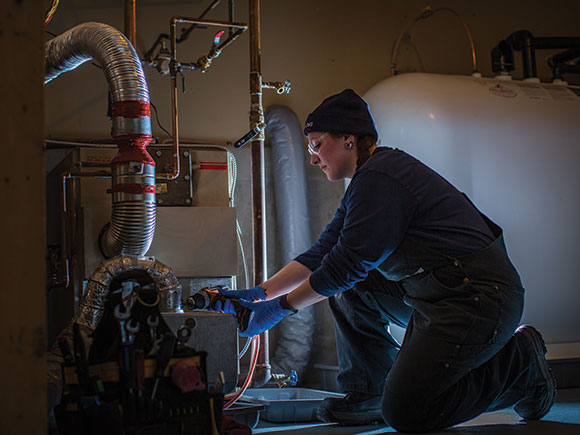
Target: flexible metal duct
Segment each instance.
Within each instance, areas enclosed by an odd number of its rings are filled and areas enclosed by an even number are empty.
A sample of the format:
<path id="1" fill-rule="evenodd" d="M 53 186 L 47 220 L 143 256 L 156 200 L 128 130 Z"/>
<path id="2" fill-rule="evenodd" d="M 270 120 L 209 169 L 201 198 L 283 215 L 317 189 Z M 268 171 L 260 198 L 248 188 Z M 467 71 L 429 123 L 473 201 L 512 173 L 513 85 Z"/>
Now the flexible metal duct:
<path id="1" fill-rule="evenodd" d="M 79 329 L 86 349 L 89 349 L 92 342 L 91 336 L 101 320 L 112 283 L 116 278 L 123 277 L 128 281 L 139 272 L 146 273 L 156 287 L 159 297 L 159 307 L 162 312 L 181 312 L 181 285 L 171 269 L 167 266 L 151 257 L 117 256 L 111 259 L 104 260 L 97 269 L 89 278 L 81 304 L 78 311 L 68 326 L 61 332 L 60 336 L 69 342 L 69 347 L 73 349 L 73 327 L 75 323 L 79 325 Z M 62 388 L 62 364 L 64 360 L 59 344 L 55 342 L 47 354 L 47 377 L 49 409 L 59 402 Z"/>
<path id="2" fill-rule="evenodd" d="M 52 80 L 64 72 L 72 70 L 92 59 L 99 63 L 105 74 L 111 92 L 113 121 L 112 135 L 120 151 L 111 163 L 113 204 L 112 217 L 110 227 L 102 239 L 104 252 L 109 256 L 121 254 L 143 256 L 148 250 L 153 240 L 156 216 L 155 199 L 155 163 L 145 149 L 151 140 L 149 93 L 139 57 L 130 43 L 121 32 L 106 24 L 89 22 L 77 26 L 47 42 L 45 46 L 46 67 L 45 84 Z"/>
<path id="3" fill-rule="evenodd" d="M 304 142 L 300 122 L 292 110 L 284 106 L 270 106 L 265 112 L 266 126 L 266 135 L 271 141 L 271 147 L 276 205 L 276 214 L 279 230 L 282 265 L 288 263 L 312 245 L 306 180 Z M 272 372 L 277 373 L 289 373 L 293 368 L 300 377 L 308 365 L 313 341 L 313 334 L 315 326 L 314 307 L 310 306 L 283 320 L 278 327 L 279 337 L 275 354 L 272 360 Z"/>
<path id="4" fill-rule="evenodd" d="M 111 259 L 104 260 L 93 274 L 89 277 L 83 298 L 78 311 L 74 316 L 73 321 L 94 330 L 100 322 L 112 281 L 119 276 L 129 276 L 133 273 L 141 271 L 145 272 L 156 285 L 159 297 L 159 307 L 161 311 L 175 312 L 181 310 L 181 285 L 170 268 L 152 257 L 117 256 Z"/>

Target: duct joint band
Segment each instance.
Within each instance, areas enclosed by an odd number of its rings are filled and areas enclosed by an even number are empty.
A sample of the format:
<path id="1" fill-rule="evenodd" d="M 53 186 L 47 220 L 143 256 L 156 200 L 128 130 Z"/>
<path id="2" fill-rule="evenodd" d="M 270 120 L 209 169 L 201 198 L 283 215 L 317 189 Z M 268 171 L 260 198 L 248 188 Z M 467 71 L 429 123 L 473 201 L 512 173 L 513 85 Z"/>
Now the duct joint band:
<path id="1" fill-rule="evenodd" d="M 136 118 L 126 117 L 122 117 L 118 116 L 113 118 L 113 136 L 138 135 L 147 135 L 151 136 L 152 132 L 151 127 L 150 117 L 140 117 Z"/>
<path id="2" fill-rule="evenodd" d="M 148 185 L 132 183 L 121 183 L 112 187 L 110 191 L 114 193 L 119 192 L 132 194 L 151 193 L 156 194 L 156 185 Z"/>

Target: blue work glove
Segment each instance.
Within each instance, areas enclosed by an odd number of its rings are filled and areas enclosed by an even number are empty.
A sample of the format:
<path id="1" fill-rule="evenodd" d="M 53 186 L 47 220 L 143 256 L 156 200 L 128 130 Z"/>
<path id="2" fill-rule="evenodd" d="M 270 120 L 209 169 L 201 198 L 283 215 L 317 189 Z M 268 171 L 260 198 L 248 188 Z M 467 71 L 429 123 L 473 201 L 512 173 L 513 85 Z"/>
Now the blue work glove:
<path id="1" fill-rule="evenodd" d="M 251 337 L 271 328 L 280 322 L 283 318 L 296 312 L 287 308 L 283 308 L 280 301 L 283 296 L 267 301 L 260 301 L 254 302 L 241 299 L 238 301 L 242 306 L 251 311 L 250 320 L 245 330 L 239 332 L 239 336 Z M 223 312 L 235 315 L 235 311 L 229 300 L 226 300 L 224 304 L 219 305 Z"/>
<path id="2" fill-rule="evenodd" d="M 217 311 L 230 314 L 236 314 L 232 301 L 232 299 L 226 299 L 224 300 L 217 300 L 214 305 L 213 307 L 208 309 L 210 311 Z"/>
<path id="3" fill-rule="evenodd" d="M 280 301 L 283 296 L 267 301 L 251 302 L 244 300 L 239 300 L 239 303 L 246 308 L 252 311 L 248 325 L 246 329 L 239 332 L 239 336 L 251 337 L 271 328 L 280 322 L 283 318 L 296 312 L 290 309 L 283 308 Z"/>
<path id="4" fill-rule="evenodd" d="M 228 298 L 241 299 L 249 301 L 260 300 L 266 300 L 266 295 L 264 289 L 260 286 L 256 286 L 250 289 L 228 290 L 221 288 L 218 289 L 219 293 L 223 296 Z"/>

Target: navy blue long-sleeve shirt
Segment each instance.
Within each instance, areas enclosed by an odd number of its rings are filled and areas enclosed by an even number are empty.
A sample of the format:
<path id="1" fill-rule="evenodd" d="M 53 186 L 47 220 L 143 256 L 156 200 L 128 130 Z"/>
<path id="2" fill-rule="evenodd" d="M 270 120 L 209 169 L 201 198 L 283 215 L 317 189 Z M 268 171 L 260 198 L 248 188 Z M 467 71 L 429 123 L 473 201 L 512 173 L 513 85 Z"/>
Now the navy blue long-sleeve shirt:
<path id="1" fill-rule="evenodd" d="M 458 256 L 479 250 L 493 241 L 494 237 L 479 213 L 464 195 L 438 174 L 416 159 L 400 150 L 380 146 L 367 161 L 356 171 L 335 215 L 314 245 L 295 259 L 311 270 L 310 283 L 315 291 L 325 296 L 329 296 L 351 288 L 356 283 L 365 279 L 369 271 L 380 266 L 397 247 L 407 234 L 428 247 L 450 256 Z"/>

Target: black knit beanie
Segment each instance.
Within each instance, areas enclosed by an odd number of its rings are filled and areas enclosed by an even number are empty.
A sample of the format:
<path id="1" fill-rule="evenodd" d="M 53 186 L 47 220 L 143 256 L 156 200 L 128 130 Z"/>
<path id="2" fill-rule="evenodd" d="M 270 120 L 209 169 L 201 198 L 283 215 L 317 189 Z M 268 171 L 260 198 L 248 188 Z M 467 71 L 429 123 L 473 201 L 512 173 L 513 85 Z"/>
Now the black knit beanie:
<path id="1" fill-rule="evenodd" d="M 323 132 L 353 134 L 359 136 L 372 136 L 377 141 L 378 135 L 374 121 L 369 111 L 367 103 L 357 94 L 351 89 L 346 89 L 340 93 L 327 98 L 311 113 L 308 116 L 305 124 L 304 133 L 306 135 L 311 132 Z"/>

